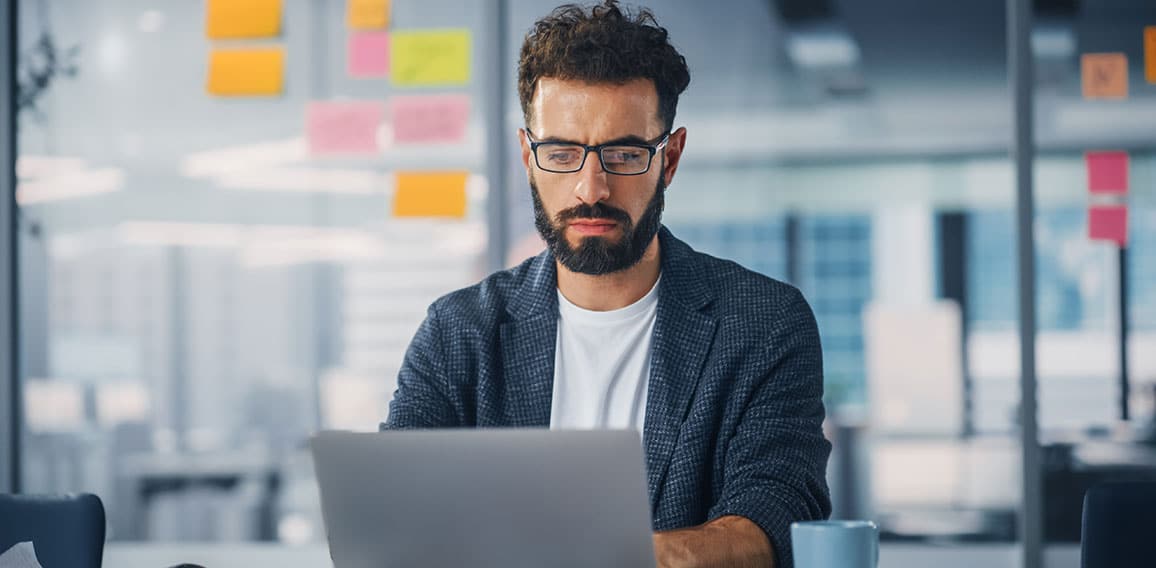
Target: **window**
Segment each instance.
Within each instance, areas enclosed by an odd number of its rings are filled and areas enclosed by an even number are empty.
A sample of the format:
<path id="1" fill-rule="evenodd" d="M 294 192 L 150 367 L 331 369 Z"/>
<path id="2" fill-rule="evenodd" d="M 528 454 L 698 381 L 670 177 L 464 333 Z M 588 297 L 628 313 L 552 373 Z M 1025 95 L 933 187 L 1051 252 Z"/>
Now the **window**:
<path id="1" fill-rule="evenodd" d="M 36 332 L 25 335 L 23 488 L 31 492 L 92 491 L 104 498 L 113 540 L 320 540 L 320 517 L 305 440 L 320 427 L 374 430 L 385 416 L 402 356 L 429 303 L 442 294 L 476 282 L 486 272 L 487 184 L 482 172 L 484 130 L 480 103 L 469 119 L 464 143 L 406 146 L 385 140 L 387 150 L 362 156 L 322 157 L 308 153 L 305 110 L 312 101 L 368 100 L 382 102 L 416 91 L 393 87 L 388 79 L 353 79 L 347 72 L 345 2 L 285 1 L 282 37 L 228 44 L 285 46 L 287 70 L 283 96 L 224 100 L 205 94 L 205 64 L 214 44 L 203 37 L 204 2 L 151 3 L 95 2 L 23 2 L 22 44 L 30 47 L 44 29 L 59 50 L 82 45 L 79 75 L 55 79 L 36 112 L 20 114 L 20 168 L 25 324 Z M 466 171 L 467 208 L 463 219 L 398 218 L 391 215 L 396 171 Z M 476 28 L 484 20 L 483 4 L 465 0 L 443 0 L 395 5 L 393 20 L 403 28 Z M 481 100 L 480 84 L 417 91 L 465 95 Z"/>

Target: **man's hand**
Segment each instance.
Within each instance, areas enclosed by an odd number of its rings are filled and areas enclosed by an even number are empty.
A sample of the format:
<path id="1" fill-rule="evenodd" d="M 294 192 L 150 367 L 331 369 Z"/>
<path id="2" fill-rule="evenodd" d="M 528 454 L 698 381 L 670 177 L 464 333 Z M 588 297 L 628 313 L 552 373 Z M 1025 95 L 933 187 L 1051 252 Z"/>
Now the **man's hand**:
<path id="1" fill-rule="evenodd" d="M 697 527 L 654 533 L 654 544 L 658 568 L 774 568 L 774 554 L 772 546 L 764 531 L 747 518 L 732 515 L 722 517 Z"/>

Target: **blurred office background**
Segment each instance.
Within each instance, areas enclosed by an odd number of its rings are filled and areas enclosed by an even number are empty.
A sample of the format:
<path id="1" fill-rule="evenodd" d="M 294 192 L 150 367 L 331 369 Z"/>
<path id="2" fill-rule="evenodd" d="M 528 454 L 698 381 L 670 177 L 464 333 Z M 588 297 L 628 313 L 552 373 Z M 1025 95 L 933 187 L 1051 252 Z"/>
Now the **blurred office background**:
<path id="1" fill-rule="evenodd" d="M 515 130 L 521 123 L 514 85 L 516 52 L 530 24 L 557 4 L 552 0 L 508 0 L 500 25 L 493 25 L 494 1 L 394 0 L 391 28 L 469 28 L 473 45 L 470 84 L 446 89 L 402 89 L 385 80 L 348 77 L 344 0 L 286 0 L 280 43 L 288 51 L 285 93 L 277 98 L 221 99 L 205 94 L 204 2 L 181 0 L 20 0 L 19 42 L 24 70 L 64 69 L 19 120 L 24 491 L 91 491 L 105 498 L 113 541 L 320 541 L 324 538 L 305 438 L 320 427 L 373 430 L 384 417 L 404 350 L 432 299 L 541 250 L 531 222 L 529 190 L 517 160 Z M 829 472 L 838 516 L 876 519 L 888 540 L 1015 543 L 1020 491 L 1017 410 L 1019 387 L 1012 126 L 1004 1 L 888 0 L 654 0 L 647 2 L 688 60 L 693 78 L 675 121 L 689 130 L 684 162 L 669 192 L 665 224 L 695 247 L 800 287 L 816 311 L 825 351 L 829 435 L 837 441 Z M 1076 542 L 1082 485 L 1104 476 L 1152 475 L 1156 465 L 1150 430 L 1156 374 L 1156 87 L 1143 76 L 1142 27 L 1156 24 L 1156 4 L 1148 0 L 1037 0 L 1032 38 L 1035 64 L 1039 393 L 1048 543 Z M 465 143 L 391 148 L 368 158 L 311 159 L 302 133 L 306 104 L 315 100 L 386 100 L 397 94 L 466 93 L 474 101 Z M 1123 420 L 1118 348 L 1120 258 L 1115 246 L 1087 238 L 1084 150 L 1121 149 L 1131 152 L 1131 215 L 1126 288 L 1130 329 L 1128 420 Z M 391 219 L 392 171 L 448 168 L 469 170 L 467 215 L 461 220 Z M 1125 101 L 1086 101 L 1081 96 L 1080 54 L 1124 51 L 1131 61 L 1131 93 Z M 494 189 L 486 176 L 491 148 L 487 122 L 503 125 L 507 187 Z M 486 85 L 504 68 L 505 117 L 490 121 Z"/>

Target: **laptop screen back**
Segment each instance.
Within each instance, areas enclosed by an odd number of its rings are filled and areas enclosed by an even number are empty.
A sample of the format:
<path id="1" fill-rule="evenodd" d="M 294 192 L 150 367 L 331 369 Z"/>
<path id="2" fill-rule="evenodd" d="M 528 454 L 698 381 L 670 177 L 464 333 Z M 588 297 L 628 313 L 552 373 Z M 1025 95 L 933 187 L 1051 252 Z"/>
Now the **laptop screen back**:
<path id="1" fill-rule="evenodd" d="M 321 494 L 322 508 L 334 568 L 437 567 L 505 568 L 520 567 L 637 567 L 655 565 L 641 445 L 637 431 L 562 431 L 496 429 L 474 430 L 393 431 L 377 433 L 321 432 L 310 441 Z"/>

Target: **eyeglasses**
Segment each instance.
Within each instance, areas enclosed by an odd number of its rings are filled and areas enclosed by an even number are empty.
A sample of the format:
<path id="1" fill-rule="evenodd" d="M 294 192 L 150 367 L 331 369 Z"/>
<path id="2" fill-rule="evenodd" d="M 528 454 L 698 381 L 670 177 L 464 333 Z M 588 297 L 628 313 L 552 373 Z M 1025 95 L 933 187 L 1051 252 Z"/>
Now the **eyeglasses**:
<path id="1" fill-rule="evenodd" d="M 644 143 L 615 143 L 590 146 L 565 142 L 554 142 L 550 141 L 538 142 L 532 139 L 533 133 L 526 127 L 526 136 L 538 167 L 543 170 L 554 173 L 572 173 L 582 170 L 589 152 L 596 152 L 604 171 L 611 174 L 628 176 L 645 174 L 649 171 L 654 155 L 665 146 L 670 135 L 669 131 L 654 140 Z"/>

